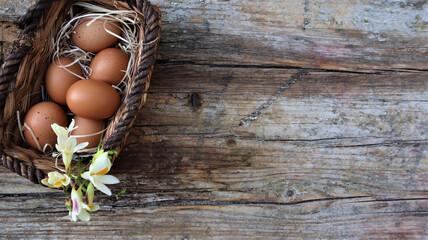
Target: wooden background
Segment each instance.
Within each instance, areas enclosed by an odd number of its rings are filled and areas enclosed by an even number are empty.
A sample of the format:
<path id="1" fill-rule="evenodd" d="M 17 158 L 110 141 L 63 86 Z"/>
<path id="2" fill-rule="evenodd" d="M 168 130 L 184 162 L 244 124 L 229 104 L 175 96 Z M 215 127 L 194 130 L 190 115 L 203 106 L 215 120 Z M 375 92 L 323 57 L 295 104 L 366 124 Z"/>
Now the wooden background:
<path id="1" fill-rule="evenodd" d="M 126 194 L 118 199 L 97 194 L 96 199 L 102 206 L 89 223 L 73 223 L 59 219 L 66 214 L 62 194 L 30 182 L 0 166 L 0 238 L 70 238 L 78 236 L 88 238 L 167 239 L 383 239 L 425 239 L 428 233 L 428 115 L 428 31 L 428 1 L 369 0 L 275 0 L 255 1 L 233 0 L 154 0 L 163 13 L 164 28 L 147 104 L 140 113 L 124 150 L 115 164 L 113 172 L 122 182 L 112 188 L 115 193 L 126 187 Z M 12 24 L 35 0 L 0 0 L 1 59 L 10 51 L 10 44 L 16 38 L 17 30 Z"/>

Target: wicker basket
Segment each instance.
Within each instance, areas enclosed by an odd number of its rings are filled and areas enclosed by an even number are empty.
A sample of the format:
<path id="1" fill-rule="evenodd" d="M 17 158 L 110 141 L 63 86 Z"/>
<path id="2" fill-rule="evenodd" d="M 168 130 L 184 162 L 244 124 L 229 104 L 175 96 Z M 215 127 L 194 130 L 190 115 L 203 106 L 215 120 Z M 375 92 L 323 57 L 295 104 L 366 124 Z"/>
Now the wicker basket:
<path id="1" fill-rule="evenodd" d="M 40 183 L 48 172 L 55 170 L 55 159 L 32 149 L 26 145 L 20 136 L 17 119 L 17 110 L 23 117 L 31 106 L 41 101 L 40 88 L 44 81 L 44 75 L 50 63 L 52 50 L 52 41 L 56 36 L 72 5 L 76 0 L 40 0 L 19 20 L 18 25 L 21 30 L 18 40 L 14 42 L 12 52 L 6 59 L 0 75 L 0 106 L 4 111 L 0 113 L 1 152 L 2 164 L 12 171 L 27 178 L 35 183 Z M 129 131 L 138 112 L 145 102 L 155 59 L 155 54 L 159 40 L 161 27 L 160 11 L 146 0 L 128 0 L 124 1 L 108 0 L 79 0 L 103 5 L 113 9 L 124 9 L 137 11 L 144 18 L 142 22 L 144 31 L 140 39 L 140 49 L 137 57 L 134 75 L 128 82 L 127 88 L 124 92 L 121 105 L 113 117 L 109 120 L 102 144 L 102 148 L 119 152 L 125 143 Z"/>

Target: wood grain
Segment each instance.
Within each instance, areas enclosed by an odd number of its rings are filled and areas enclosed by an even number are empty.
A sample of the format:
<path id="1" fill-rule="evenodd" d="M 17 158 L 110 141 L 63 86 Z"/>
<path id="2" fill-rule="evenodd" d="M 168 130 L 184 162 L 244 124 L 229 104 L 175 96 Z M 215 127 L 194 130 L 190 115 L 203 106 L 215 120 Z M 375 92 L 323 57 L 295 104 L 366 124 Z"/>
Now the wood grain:
<path id="1" fill-rule="evenodd" d="M 297 67 L 376 72 L 377 69 L 400 70 L 416 69 L 427 70 L 427 13 L 425 1 L 348 1 L 328 0 L 274 1 L 191 1 L 177 0 L 172 2 L 160 1 L 152 1 L 163 9 L 165 28 L 159 53 L 161 59 L 168 61 L 188 61 L 200 63 L 235 65 L 293 66 Z"/>
<path id="2" fill-rule="evenodd" d="M 14 1 L 4 0 L 0 0 L 0 21 L 6 20 L 7 21 L 15 20 L 19 19 L 19 17 L 26 13 L 27 9 L 31 6 L 36 3 L 36 0 L 22 0 Z"/>
<path id="3" fill-rule="evenodd" d="M 426 1 L 370 1 L 306 0 L 284 2 L 273 0 L 259 2 L 182 0 L 168 1 L 155 0 L 151 1 L 162 9 L 164 27 L 158 56 L 160 60 L 171 62 L 190 62 L 210 64 L 231 65 L 284 66 L 370 72 L 375 72 L 380 69 L 407 71 L 412 70 L 427 70 L 427 21 Z M 9 4 L 0 6 L 0 18 L 17 19 L 8 13 Z M 13 13 L 23 13 L 28 5 L 23 3 L 14 7 Z"/>
<path id="4" fill-rule="evenodd" d="M 53 200 L 48 204 L 44 204 L 45 208 L 30 208 L 23 210 L 18 206 L 23 204 L 40 206 L 40 200 L 20 198 L 20 205 L 15 198 L 11 201 L 7 198 L 1 198 L 2 211 L 0 213 L 3 217 L 0 221 L 4 229 L 8 229 L 9 233 L 0 235 L 4 237 L 16 237 L 37 239 L 56 238 L 72 238 L 79 234 L 89 239 L 113 239 L 117 238 L 134 239 L 274 239 L 315 239 L 357 239 L 365 236 L 373 238 L 416 239 L 427 234 L 427 224 L 426 220 L 428 203 L 427 199 L 411 200 L 397 200 L 393 201 L 364 198 L 341 200 L 329 200 L 290 205 L 248 204 L 205 205 L 181 206 L 121 206 L 119 201 L 99 211 L 88 224 L 63 222 L 51 222 L 59 215 L 65 215 L 61 201 Z M 30 225 L 34 230 L 30 232 L 26 231 Z"/>
<path id="5" fill-rule="evenodd" d="M 189 189 L 203 191 L 197 197 L 212 200 L 237 200 L 271 202 L 290 202 L 329 197 L 380 195 L 424 197 L 428 189 L 424 183 L 428 179 L 427 170 L 427 121 L 426 77 L 418 74 L 400 73 L 380 75 L 324 72 L 309 72 L 278 96 L 288 81 L 301 70 L 244 68 L 224 68 L 201 66 L 183 66 L 157 65 L 154 76 L 165 81 L 154 81 L 148 102 L 138 118 L 127 145 L 121 155 L 121 159 L 138 159 L 138 161 L 119 160 L 115 169 L 120 173 L 132 171 L 141 176 L 133 181 L 144 183 L 144 189 L 162 190 L 177 186 L 174 192 L 179 193 L 179 186 L 183 186 L 185 192 Z M 192 94 L 199 94 L 202 106 L 194 107 L 190 101 Z M 242 120 L 260 109 L 259 115 L 242 124 Z"/>
<path id="6" fill-rule="evenodd" d="M 125 188 L 127 192 L 118 199 L 97 194 L 96 201 L 102 205 L 101 211 L 93 214 L 91 223 L 72 223 L 58 219 L 66 215 L 62 193 L 35 185 L 0 166 L 0 238 L 74 238 L 85 234 L 91 238 L 161 239 L 424 239 L 428 233 L 428 137 L 427 26 L 425 1 L 318 1 L 312 0 L 290 1 L 156 1 L 163 13 L 164 30 L 147 103 L 139 114 L 127 143 L 112 171 L 122 182 L 112 187 L 114 194 Z M 9 22 L 17 18 L 2 14 L 5 5 L 1 5 L 0 13 L 8 21 L 0 22 L 2 57 L 10 50 L 10 44 L 16 37 L 17 29 Z"/>

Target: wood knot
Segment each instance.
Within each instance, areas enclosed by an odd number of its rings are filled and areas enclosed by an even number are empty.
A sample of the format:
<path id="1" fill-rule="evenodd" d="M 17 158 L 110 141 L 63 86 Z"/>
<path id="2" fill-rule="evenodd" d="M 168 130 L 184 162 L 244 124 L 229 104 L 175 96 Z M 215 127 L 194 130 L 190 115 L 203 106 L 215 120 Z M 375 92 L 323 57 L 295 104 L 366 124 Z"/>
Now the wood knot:
<path id="1" fill-rule="evenodd" d="M 202 105 L 203 99 L 202 101 L 202 96 L 198 93 L 192 93 L 189 98 L 189 102 L 192 108 L 197 109 L 201 107 Z"/>
<path id="2" fill-rule="evenodd" d="M 226 145 L 230 147 L 235 147 L 237 144 L 236 140 L 234 138 L 230 138 L 226 140 Z"/>

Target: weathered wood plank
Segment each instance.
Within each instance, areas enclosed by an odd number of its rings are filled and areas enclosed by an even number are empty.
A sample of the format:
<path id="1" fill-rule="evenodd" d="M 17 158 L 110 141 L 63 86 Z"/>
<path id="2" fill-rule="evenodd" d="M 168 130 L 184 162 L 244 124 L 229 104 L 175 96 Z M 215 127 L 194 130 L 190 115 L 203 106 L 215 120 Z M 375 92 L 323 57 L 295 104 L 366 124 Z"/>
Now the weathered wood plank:
<path id="1" fill-rule="evenodd" d="M 188 198 L 190 191 L 199 191 L 193 198 L 208 200 L 279 202 L 291 202 L 330 197 L 381 195 L 400 197 L 426 197 L 428 189 L 424 183 L 428 180 L 427 135 L 427 90 L 426 77 L 420 74 L 398 73 L 381 75 L 325 72 L 309 72 L 284 92 L 281 91 L 288 82 L 300 70 L 247 68 L 223 68 L 193 65 L 189 66 L 157 65 L 150 96 L 133 129 L 127 145 L 116 164 L 116 172 L 121 173 L 134 173 L 129 181 L 148 191 L 159 192 L 171 190 L 172 185 L 178 198 Z M 269 106 L 260 110 L 260 115 L 241 125 L 243 119 L 270 101 Z M 192 94 L 200 97 L 199 107 L 192 106 Z"/>
<path id="2" fill-rule="evenodd" d="M 13 237 L 38 239 L 55 238 L 74 238 L 78 236 L 91 239 L 96 238 L 155 239 L 282 239 L 363 239 L 367 238 L 422 239 L 428 232 L 427 211 L 428 199 L 408 200 L 386 200 L 367 198 L 360 198 L 337 200 L 326 200 L 287 205 L 230 203 L 196 202 L 185 202 L 177 204 L 156 206 L 132 205 L 121 200 L 115 202 L 111 200 L 106 201 L 110 207 L 104 207 L 92 216 L 92 221 L 86 224 L 54 220 L 66 214 L 63 210 L 62 201 L 54 198 L 44 202 L 32 197 L 11 198 L 3 197 L 0 201 L 0 222 L 2 226 L 0 230 L 0 236 L 7 238 Z"/>
<path id="3" fill-rule="evenodd" d="M 16 20 L 21 16 L 24 15 L 29 7 L 36 3 L 36 0 L 19 0 L 15 1 L 5 0 L 0 0 L 0 21 L 7 20 L 7 21 Z"/>
<path id="4" fill-rule="evenodd" d="M 30 181 L 26 178 L 20 177 L 15 173 L 12 172 L 8 169 L 2 166 L 0 169 L 0 200 L 3 196 L 3 194 L 15 194 L 36 193 L 40 193 L 57 192 L 48 188 L 40 187 L 35 187 L 35 184 Z"/>
<path id="5" fill-rule="evenodd" d="M 151 232 L 160 238 L 183 236 L 207 238 L 199 232 L 210 227 L 213 236 L 249 237 L 236 229 L 250 233 L 255 230 L 262 237 L 272 231 L 282 238 L 297 226 L 305 226 L 303 233 L 295 236 L 327 237 L 333 234 L 327 230 L 321 233 L 311 229 L 313 222 L 322 222 L 340 230 L 335 232 L 336 238 L 353 237 L 349 229 L 356 229 L 365 235 L 378 236 L 408 234 L 421 237 L 426 231 L 425 210 L 409 204 L 405 213 L 394 204 L 396 198 L 408 198 L 410 203 L 427 197 L 428 166 L 426 136 L 426 90 L 425 77 L 418 73 L 369 74 L 309 72 L 284 92 L 250 124 L 239 125 L 241 119 L 275 95 L 300 70 L 288 69 L 230 68 L 160 64 L 155 71 L 149 99 L 137 121 L 126 147 L 115 165 L 114 172 L 123 183 L 112 188 L 116 193 L 122 188 L 127 188 L 127 194 L 117 202 L 101 197 L 101 202 L 107 209 L 105 213 L 98 214 L 93 223 L 102 229 L 101 234 L 110 234 L 109 230 L 125 233 L 129 230 L 129 221 L 119 229 L 103 222 L 124 216 L 137 224 L 143 223 L 154 227 L 135 232 L 149 237 Z M 390 199 L 393 205 L 376 202 L 376 206 L 391 206 L 395 213 L 374 214 L 370 207 L 360 213 L 373 220 L 345 217 L 343 208 L 357 209 L 345 202 L 342 208 L 326 209 L 332 222 L 320 220 L 319 215 L 306 215 L 321 206 L 304 205 L 298 212 L 305 212 L 306 219 L 290 216 L 277 219 L 273 212 L 265 220 L 254 223 L 258 229 L 241 226 L 258 214 L 253 212 L 235 217 L 242 212 L 256 210 L 251 206 L 224 207 L 223 205 L 254 204 L 266 211 L 275 211 L 291 204 L 303 204 L 322 201 L 340 202 L 349 198 L 374 199 L 369 197 Z M 48 210 L 53 206 L 40 199 L 61 199 L 61 194 L 46 190 L 42 195 L 38 193 L 42 187 L 36 185 L 25 192 L 9 189 L 28 180 L 10 180 L 6 177 L 0 185 L 1 199 L 19 207 L 37 201 L 34 219 L 30 216 L 34 209 L 25 211 L 18 216 L 24 217 L 28 227 L 35 227 L 31 222 L 36 219 L 50 219 L 64 214 L 60 200 L 54 200 L 54 210 Z M 166 214 L 159 217 L 170 232 L 160 232 L 153 212 Z M 163 210 L 162 206 L 189 205 L 184 215 L 180 208 L 173 207 Z M 213 213 L 203 207 L 191 207 L 199 204 L 216 206 L 208 209 L 222 209 Z M 43 237 L 48 229 L 55 234 L 57 228 L 52 226 L 39 232 Z M 356 124 L 371 114 L 373 120 L 360 125 Z M 183 230 L 183 224 L 194 230 L 194 234 Z M 69 229 L 71 225 L 61 223 L 59 229 Z M 226 230 L 214 224 L 227 222 Z M 11 222 L 15 212 L 5 212 Z M 199 105 L 195 97 L 190 97 L 192 93 L 200 95 Z M 286 207 L 277 214 L 291 211 Z M 200 228 L 194 228 L 192 224 L 199 224 Z M 274 231 L 272 226 L 282 225 Z M 148 211 L 150 216 L 139 214 Z M 211 219 L 207 223 L 200 218 Z M 94 226 L 93 232 L 101 229 Z"/>
<path id="6" fill-rule="evenodd" d="M 427 69 L 427 6 L 425 1 L 408 1 L 404 2 L 388 1 L 337 1 L 309 0 L 282 2 L 284 1 L 248 1 L 244 3 L 240 1 L 177 1 L 172 2 L 152 1 L 163 9 L 165 28 L 160 49 L 160 58 L 169 61 L 190 61 L 201 63 L 290 66 L 314 68 L 339 69 L 362 71 L 369 69 Z"/>
<path id="7" fill-rule="evenodd" d="M 424 1 L 357 1 L 345 2 L 337 0 L 324 1 L 320 0 L 282 1 L 245 2 L 239 1 L 203 1 L 195 0 L 189 1 L 177 0 L 170 2 L 156 0 L 152 3 L 159 5 L 163 13 L 164 28 L 159 49 L 159 58 L 164 61 L 188 61 L 200 63 L 236 65 L 294 66 L 298 67 L 349 70 L 356 71 L 376 71 L 377 69 L 400 70 L 416 69 L 427 70 L 427 29 L 428 4 Z M 17 12 L 22 12 L 26 4 L 22 4 Z M 8 8 L 0 7 L 0 16 Z"/>
<path id="8" fill-rule="evenodd" d="M 115 193 L 126 187 L 126 194 L 119 200 L 98 195 L 96 200 L 103 206 L 88 225 L 57 220 L 66 214 L 61 193 L 36 185 L 0 166 L 0 238 L 71 238 L 82 236 L 109 238 L 116 236 L 132 239 L 209 239 L 213 238 L 246 239 L 322 238 L 341 239 L 379 238 L 422 239 L 428 234 L 427 210 L 428 206 L 428 144 L 427 53 L 426 13 L 428 5 L 425 1 L 318 1 L 314 0 L 249 2 L 235 1 L 154 1 L 163 11 L 164 30 L 147 103 L 139 115 L 128 141 L 113 169 L 122 184 L 111 187 Z M 2 57 L 8 50 L 18 31 L 9 22 L 1 22 Z M 4 15 L 5 5 L 1 4 L 0 13 L 8 21 L 17 17 Z"/>

